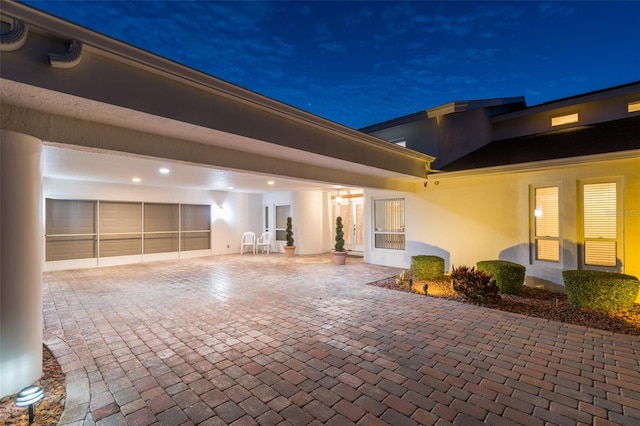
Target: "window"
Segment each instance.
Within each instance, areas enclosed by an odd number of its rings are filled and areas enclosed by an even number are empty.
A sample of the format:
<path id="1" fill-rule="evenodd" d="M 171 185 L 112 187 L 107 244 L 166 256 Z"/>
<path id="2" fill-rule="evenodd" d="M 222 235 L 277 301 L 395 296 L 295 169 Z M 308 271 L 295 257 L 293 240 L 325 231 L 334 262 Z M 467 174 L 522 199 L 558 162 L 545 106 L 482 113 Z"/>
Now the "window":
<path id="1" fill-rule="evenodd" d="M 276 215 L 275 220 L 276 220 L 275 227 L 275 235 L 277 241 L 286 241 L 286 227 L 287 219 L 290 215 L 291 209 L 290 205 L 281 205 L 279 206 L 275 206 L 275 211 Z"/>
<path id="2" fill-rule="evenodd" d="M 97 258 L 97 230 L 96 217 L 97 201 L 46 199 L 46 261 L 55 261 L 92 258 Z"/>
<path id="3" fill-rule="evenodd" d="M 82 200 L 68 200 L 46 199 L 46 250 L 46 261 L 57 261 L 151 254 L 207 249 L 211 249 L 211 209 L 209 205 L 200 205 Z"/>
<path id="4" fill-rule="evenodd" d="M 175 252 L 179 251 L 179 210 L 177 204 L 160 204 L 144 203 L 144 254 Z"/>
<path id="5" fill-rule="evenodd" d="M 198 205 L 182 204 L 180 207 L 181 237 L 180 246 L 181 251 L 203 250 L 211 248 L 211 209 L 209 205 Z"/>
<path id="6" fill-rule="evenodd" d="M 584 266 L 616 267 L 618 263 L 618 245 L 619 225 L 617 215 L 618 210 L 617 200 L 618 182 L 599 182 L 597 183 L 584 183 L 581 190 L 583 214 L 582 228 L 583 257 L 582 262 Z"/>
<path id="7" fill-rule="evenodd" d="M 577 113 L 571 113 L 573 114 L 569 114 L 560 116 L 556 116 L 551 118 L 551 125 L 552 127 L 565 125 L 569 124 L 578 123 L 579 121 L 579 114 Z"/>
<path id="8" fill-rule="evenodd" d="M 627 112 L 631 113 L 640 111 L 640 101 L 632 101 L 627 103 Z"/>
<path id="9" fill-rule="evenodd" d="M 100 201 L 98 204 L 99 216 L 99 257 L 109 257 L 133 255 L 142 255 L 142 203 L 105 201 Z"/>
<path id="10" fill-rule="evenodd" d="M 533 221 L 532 238 L 534 252 L 532 256 L 534 260 L 541 261 L 559 262 L 560 258 L 559 205 L 559 190 L 558 186 L 551 186 L 547 187 L 537 187 L 533 189 Z"/>
<path id="11" fill-rule="evenodd" d="M 404 211 L 405 199 L 384 199 L 374 201 L 374 248 L 405 250 L 405 216 Z"/>

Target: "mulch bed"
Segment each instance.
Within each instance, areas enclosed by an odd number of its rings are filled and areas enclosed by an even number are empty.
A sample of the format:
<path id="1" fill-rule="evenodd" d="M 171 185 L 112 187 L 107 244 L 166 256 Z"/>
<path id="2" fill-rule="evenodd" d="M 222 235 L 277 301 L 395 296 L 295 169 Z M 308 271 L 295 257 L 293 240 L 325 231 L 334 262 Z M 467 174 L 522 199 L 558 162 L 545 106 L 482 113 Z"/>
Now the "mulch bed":
<path id="1" fill-rule="evenodd" d="M 43 345 L 43 375 L 41 379 L 34 383 L 44 389 L 44 398 L 35 405 L 35 413 L 33 425 L 42 426 L 55 426 L 58 424 L 64 409 L 64 404 L 66 397 L 65 380 L 65 376 L 58 363 L 46 347 Z M 28 425 L 29 418 L 28 411 L 28 407 L 15 407 L 16 394 L 0 399 L 0 424 L 7 425 Z"/>
<path id="2" fill-rule="evenodd" d="M 635 304 L 632 309 L 609 312 L 578 307 L 568 302 L 566 294 L 553 293 L 543 289 L 524 287 L 520 296 L 502 294 L 496 303 L 479 303 L 471 301 L 458 294 L 453 290 L 450 278 L 446 277 L 442 279 L 428 281 L 427 296 L 447 299 L 525 315 L 619 333 L 640 336 L 640 304 Z M 415 281 L 411 290 L 408 285 L 397 285 L 395 276 L 368 284 L 399 291 L 422 293 L 423 283 Z"/>

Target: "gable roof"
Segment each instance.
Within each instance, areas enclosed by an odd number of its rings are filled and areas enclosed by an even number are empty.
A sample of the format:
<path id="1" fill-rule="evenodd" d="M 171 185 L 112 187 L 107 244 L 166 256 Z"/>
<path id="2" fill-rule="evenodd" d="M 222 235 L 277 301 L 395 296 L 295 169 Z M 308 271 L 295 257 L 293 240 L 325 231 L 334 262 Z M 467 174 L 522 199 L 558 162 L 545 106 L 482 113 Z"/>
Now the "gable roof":
<path id="1" fill-rule="evenodd" d="M 640 149 L 640 115 L 629 118 L 532 135 L 494 141 L 456 160 L 439 167 L 439 170 L 449 172 L 516 164 L 581 156 L 625 151 L 629 150 Z"/>

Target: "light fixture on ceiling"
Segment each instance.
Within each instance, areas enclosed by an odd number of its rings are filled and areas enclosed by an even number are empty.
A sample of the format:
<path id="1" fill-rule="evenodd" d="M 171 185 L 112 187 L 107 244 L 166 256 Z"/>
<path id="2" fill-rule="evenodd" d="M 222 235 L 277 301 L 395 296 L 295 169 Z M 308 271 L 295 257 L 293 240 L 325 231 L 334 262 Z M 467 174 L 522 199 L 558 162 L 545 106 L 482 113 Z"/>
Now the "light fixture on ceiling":
<path id="1" fill-rule="evenodd" d="M 132 178 L 132 180 L 134 183 L 138 183 L 142 181 L 141 180 L 139 177 L 136 177 Z"/>
<path id="2" fill-rule="evenodd" d="M 233 186 L 229 186 L 228 188 L 229 190 L 233 190 L 235 188 Z"/>
<path id="3" fill-rule="evenodd" d="M 165 175 L 170 173 L 170 169 L 166 167 L 163 167 L 159 169 L 159 173 L 163 174 Z"/>
<path id="4" fill-rule="evenodd" d="M 266 183 L 269 185 L 274 185 L 275 183 L 275 182 L 271 180 Z"/>

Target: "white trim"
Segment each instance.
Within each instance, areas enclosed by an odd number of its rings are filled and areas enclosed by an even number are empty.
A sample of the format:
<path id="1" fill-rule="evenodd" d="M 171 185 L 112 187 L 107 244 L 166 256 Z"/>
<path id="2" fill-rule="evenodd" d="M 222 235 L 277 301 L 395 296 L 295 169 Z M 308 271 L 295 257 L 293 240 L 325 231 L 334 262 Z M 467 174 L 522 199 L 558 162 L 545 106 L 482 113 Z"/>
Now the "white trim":
<path id="1" fill-rule="evenodd" d="M 181 251 L 179 257 L 181 259 L 188 259 L 192 258 L 201 257 L 211 256 L 212 254 L 212 249 L 203 249 L 203 250 Z"/>
<path id="2" fill-rule="evenodd" d="M 98 258 L 86 258 L 84 259 L 79 259 L 56 261 L 46 261 L 43 268 L 44 272 L 58 271 L 62 270 L 79 269 L 94 268 L 98 266 Z"/>
<path id="3" fill-rule="evenodd" d="M 619 213 L 624 212 L 624 176 L 604 176 L 600 177 L 578 179 L 577 184 L 577 216 L 576 220 L 578 251 L 578 257 L 577 262 L 579 269 L 598 270 L 624 273 L 625 267 L 625 250 L 624 217 Z M 603 183 L 612 183 L 613 181 L 616 185 L 616 209 L 614 213 L 617 217 L 616 224 L 616 266 L 598 266 L 585 264 L 585 252 L 584 221 L 584 185 Z"/>
<path id="4" fill-rule="evenodd" d="M 106 257 L 102 257 L 98 259 L 98 266 L 102 267 L 109 266 L 123 265 L 127 264 L 142 263 L 143 261 L 143 254 L 137 255 L 120 256 Z"/>
<path id="5" fill-rule="evenodd" d="M 563 213 L 562 209 L 563 203 L 563 190 L 561 181 L 551 181 L 549 182 L 542 182 L 529 184 L 529 234 L 530 238 L 529 247 L 529 264 L 538 267 L 552 269 L 563 269 L 564 265 L 563 250 L 563 220 L 562 222 Z M 558 254 L 558 261 L 542 260 L 536 258 L 535 212 L 535 190 L 541 188 L 549 188 L 555 186 L 558 190 L 558 238 L 557 236 L 559 253 Z"/>

